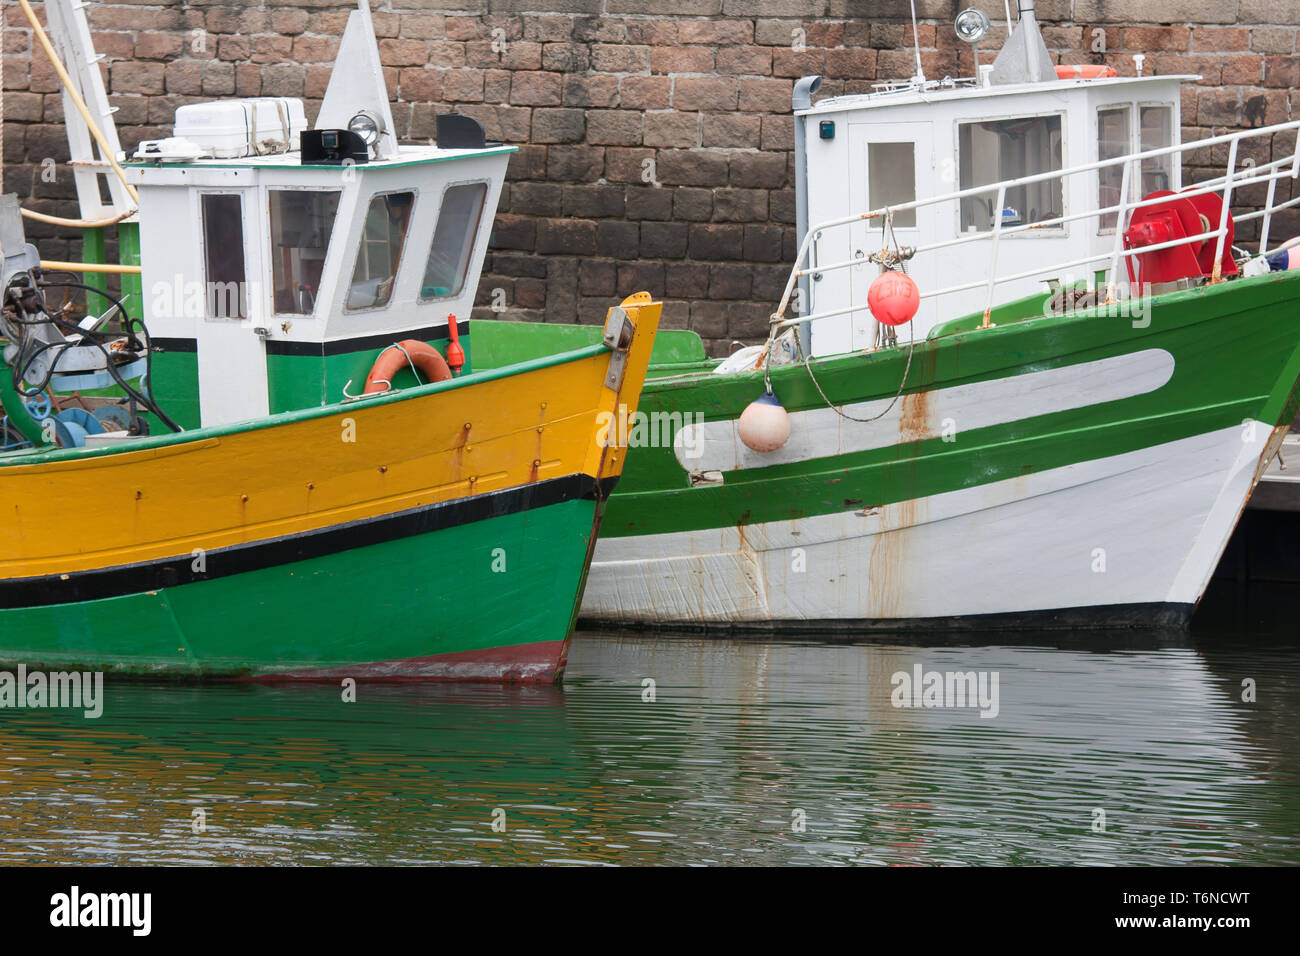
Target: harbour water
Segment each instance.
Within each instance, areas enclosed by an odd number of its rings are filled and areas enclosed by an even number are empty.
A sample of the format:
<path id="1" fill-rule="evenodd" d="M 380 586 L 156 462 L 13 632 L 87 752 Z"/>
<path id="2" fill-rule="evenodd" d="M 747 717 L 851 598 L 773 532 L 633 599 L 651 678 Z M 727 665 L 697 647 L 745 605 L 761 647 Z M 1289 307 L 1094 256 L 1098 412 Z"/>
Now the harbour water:
<path id="1" fill-rule="evenodd" d="M 1215 585 L 1191 633 L 1064 633 L 883 637 L 823 641 L 579 632 L 563 688 L 362 684 L 350 703 L 336 685 L 262 686 L 105 681 L 104 715 L 94 721 L 69 710 L 0 710 L 0 863 L 222 864 L 1063 864 L 1294 863 L 1300 860 L 1300 643 L 1287 613 L 1300 591 Z M 997 674 L 997 709 L 894 706 L 895 674 L 913 672 Z"/>

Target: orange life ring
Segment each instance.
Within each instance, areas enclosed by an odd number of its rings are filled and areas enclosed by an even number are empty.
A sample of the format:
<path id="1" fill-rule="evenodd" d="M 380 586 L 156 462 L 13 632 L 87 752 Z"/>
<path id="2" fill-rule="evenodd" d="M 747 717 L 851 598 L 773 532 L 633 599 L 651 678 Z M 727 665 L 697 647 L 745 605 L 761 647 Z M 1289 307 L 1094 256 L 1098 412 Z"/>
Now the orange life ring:
<path id="1" fill-rule="evenodd" d="M 392 377 L 402 368 L 411 363 L 433 383 L 452 379 L 452 373 L 445 359 L 435 348 L 420 340 L 404 340 L 385 349 L 376 360 L 366 380 L 364 395 L 381 393 L 392 388 Z"/>
<path id="2" fill-rule="evenodd" d="M 1081 64 L 1077 65 L 1057 65 L 1055 69 L 1058 79 L 1093 79 L 1114 77 L 1118 75 L 1116 70 L 1110 66 L 1093 64 Z"/>

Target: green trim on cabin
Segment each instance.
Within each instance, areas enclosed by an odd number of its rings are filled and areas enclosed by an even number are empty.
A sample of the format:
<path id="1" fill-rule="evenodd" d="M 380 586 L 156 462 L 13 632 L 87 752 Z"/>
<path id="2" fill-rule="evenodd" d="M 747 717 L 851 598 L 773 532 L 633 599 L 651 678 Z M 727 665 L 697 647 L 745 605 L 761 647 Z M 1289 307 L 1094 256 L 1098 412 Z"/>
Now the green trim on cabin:
<path id="1" fill-rule="evenodd" d="M 123 164 L 125 169 L 181 168 L 204 169 L 223 169 L 227 168 L 257 170 L 302 169 L 318 169 L 342 171 L 345 167 L 340 164 L 281 163 L 261 161 L 236 162 L 211 160 L 194 162 L 168 162 L 139 160 Z M 518 147 L 510 145 L 499 145 L 479 150 L 448 151 L 444 154 L 421 159 L 373 161 L 351 165 L 347 167 L 355 172 L 363 172 L 369 169 L 390 169 L 457 161 L 518 152 Z"/>
<path id="2" fill-rule="evenodd" d="M 739 526 L 845 512 L 929 496 L 1137 450 L 1257 420 L 1271 425 L 1289 423 L 1300 400 L 1300 272 L 1282 272 L 1159 296 L 1151 301 L 1150 326 L 1135 329 L 1130 319 L 1085 312 L 1062 316 L 1043 316 L 1044 294 L 1033 315 L 990 328 L 947 332 L 915 344 L 905 396 L 1154 349 L 1166 349 L 1175 359 L 1174 375 L 1165 386 L 1142 395 L 1044 415 L 1027 408 L 1023 419 L 984 428 L 958 431 L 953 442 L 937 437 L 867 451 L 727 472 L 721 485 L 692 486 L 672 447 L 633 447 L 601 529 L 609 537 Z M 655 415 L 702 415 L 706 422 L 733 420 L 764 390 L 762 371 L 723 375 L 694 374 L 649 380 L 638 407 L 653 422 Z M 898 390 L 908 358 L 908 345 L 819 359 L 812 364 L 820 386 L 836 405 L 892 398 Z M 827 407 L 802 364 L 773 367 L 770 378 L 777 397 L 792 412 Z M 983 319 L 981 314 L 945 326 L 951 330 Z M 1023 302 L 1011 304 L 1007 315 L 1027 312 Z"/>
<path id="3" fill-rule="evenodd" d="M 200 428 L 200 414 L 197 354 L 193 352 L 162 351 L 153 353 L 151 361 L 152 380 L 149 391 L 161 409 L 181 427 L 188 430 Z M 147 413 L 143 416 L 148 421 L 151 435 L 170 434 L 170 430 L 153 414 Z"/>
<path id="4" fill-rule="evenodd" d="M 0 664 L 55 665 L 120 673 L 230 677 L 314 667 L 333 667 L 564 640 L 571 631 L 595 526 L 597 502 L 592 499 L 576 499 L 307 560 L 123 597 L 0 611 Z"/>
<path id="5" fill-rule="evenodd" d="M 388 346 L 326 356 L 267 354 L 268 395 L 270 412 L 275 414 L 313 406 L 323 406 L 343 400 L 345 386 L 352 395 L 359 395 L 374 363 Z M 474 370 L 471 360 L 471 336 L 465 335 L 459 339 L 467 357 L 462 377 L 472 376 Z M 406 388 L 416 383 L 415 374 L 404 366 L 394 384 L 398 388 Z M 445 337 L 424 340 L 445 356 L 450 339 Z M 393 335 L 394 344 L 404 339 L 400 332 Z"/>
<path id="6" fill-rule="evenodd" d="M 384 348 L 372 348 L 354 352 L 326 355 L 297 355 L 267 354 L 268 409 L 272 415 L 343 401 L 345 385 L 354 396 L 360 394 L 370 370 Z M 186 430 L 199 429 L 201 420 L 197 352 L 163 351 L 153 355 L 154 393 L 164 411 Z M 461 378 L 472 375 L 470 335 L 460 337 L 466 356 L 466 366 Z M 152 435 L 168 430 L 153 415 L 147 415 Z M 445 355 L 449 337 L 425 340 Z M 406 388 L 414 384 L 414 377 L 407 372 L 398 380 L 397 387 Z M 401 341 L 399 332 L 392 337 L 394 342 Z"/>

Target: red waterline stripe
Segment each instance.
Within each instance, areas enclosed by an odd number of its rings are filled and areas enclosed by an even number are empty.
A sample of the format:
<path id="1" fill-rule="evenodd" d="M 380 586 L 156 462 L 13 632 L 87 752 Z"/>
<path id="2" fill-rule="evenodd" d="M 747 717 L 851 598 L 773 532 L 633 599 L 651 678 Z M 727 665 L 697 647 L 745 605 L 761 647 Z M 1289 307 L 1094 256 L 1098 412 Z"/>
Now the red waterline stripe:
<path id="1" fill-rule="evenodd" d="M 240 680 L 259 682 L 298 681 L 336 681 L 348 678 L 370 681 L 489 681 L 499 683 L 553 683 L 562 672 L 566 661 L 569 643 L 566 639 L 402 659 L 318 668 L 298 668 L 246 677 Z"/>

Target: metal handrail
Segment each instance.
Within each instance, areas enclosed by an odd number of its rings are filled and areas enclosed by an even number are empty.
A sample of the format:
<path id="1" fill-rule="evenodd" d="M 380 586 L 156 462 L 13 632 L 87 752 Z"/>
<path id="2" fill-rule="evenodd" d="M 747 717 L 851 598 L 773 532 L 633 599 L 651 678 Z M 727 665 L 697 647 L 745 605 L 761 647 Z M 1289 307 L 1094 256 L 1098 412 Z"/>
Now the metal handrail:
<path id="1" fill-rule="evenodd" d="M 861 311 L 865 303 L 801 316 L 786 316 L 793 290 L 802 277 L 864 265 L 862 258 L 800 267 L 809 260 L 810 247 L 826 231 L 878 219 L 886 224 L 902 213 L 940 204 L 960 203 L 963 198 L 997 193 L 997 210 L 1004 208 L 1007 189 L 1081 175 L 1118 166 L 1122 169 L 1119 203 L 1016 226 L 1003 227 L 1001 216 L 996 216 L 991 229 L 910 247 L 908 258 L 973 242 L 991 242 L 989 277 L 920 294 L 923 300 L 988 285 L 985 322 L 991 313 L 997 284 L 1110 259 L 1107 303 L 1115 300 L 1120 262 L 1147 252 L 1215 239 L 1216 251 L 1211 282 L 1221 281 L 1220 266 L 1227 238 L 1229 209 L 1233 192 L 1249 185 L 1268 183 L 1268 191 L 1263 208 L 1234 217 L 1237 223 L 1263 217 L 1259 253 L 1266 253 L 1272 214 L 1300 203 L 1300 196 L 1276 204 L 1275 183 L 1283 177 L 1300 178 L 1300 120 L 1222 135 L 964 189 L 829 220 L 810 226 L 803 237 L 777 311 L 772 317 L 773 330 Z M 1122 225 L 1132 211 L 1164 202 L 1167 197 L 1129 201 L 1130 172 L 1147 160 L 1181 154 L 1222 144 L 1229 144 L 1225 174 L 1190 186 L 1178 194 L 1187 197 L 1223 191 L 1223 203 L 1218 226 L 1184 238 L 1125 250 Z M 1040 231 L 1084 219 L 1098 218 L 1116 213 L 1115 241 L 1111 251 L 1039 267 L 1004 277 L 997 274 L 997 259 L 1000 240 L 1005 236 Z M 1298 131 L 1291 155 L 1265 164 L 1236 168 L 1240 142 L 1247 139 L 1269 137 L 1285 131 Z"/>

